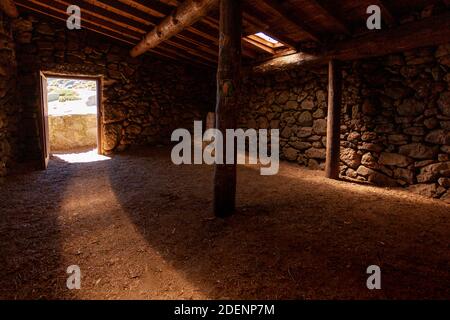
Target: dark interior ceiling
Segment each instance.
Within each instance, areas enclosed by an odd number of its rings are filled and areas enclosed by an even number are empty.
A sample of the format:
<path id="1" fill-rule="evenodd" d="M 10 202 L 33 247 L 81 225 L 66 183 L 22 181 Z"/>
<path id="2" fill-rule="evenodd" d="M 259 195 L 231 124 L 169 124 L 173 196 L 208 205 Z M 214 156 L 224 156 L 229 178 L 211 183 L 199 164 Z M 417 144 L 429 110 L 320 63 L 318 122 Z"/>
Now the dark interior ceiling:
<path id="1" fill-rule="evenodd" d="M 243 47 L 243 61 L 249 63 L 289 53 L 301 49 L 319 47 L 327 43 L 353 37 L 368 32 L 366 25 L 367 14 L 366 10 L 369 5 L 376 4 L 383 9 L 383 22 L 386 28 L 399 24 L 405 18 L 432 5 L 436 11 L 441 7 L 447 9 L 450 4 L 448 0 L 339 0 L 244 0 L 243 24 L 244 28 Z M 21 11 L 33 11 L 65 22 L 68 16 L 66 10 L 69 5 L 78 5 L 82 10 L 82 27 L 128 44 L 130 48 L 138 43 L 146 33 L 152 30 L 163 18 L 171 13 L 182 1 L 174 0 L 15 0 Z M 218 12 L 216 10 L 179 34 L 150 51 L 167 58 L 216 67 L 218 58 L 218 45 L 219 31 Z M 283 43 L 275 47 L 251 36 L 260 31 Z"/>

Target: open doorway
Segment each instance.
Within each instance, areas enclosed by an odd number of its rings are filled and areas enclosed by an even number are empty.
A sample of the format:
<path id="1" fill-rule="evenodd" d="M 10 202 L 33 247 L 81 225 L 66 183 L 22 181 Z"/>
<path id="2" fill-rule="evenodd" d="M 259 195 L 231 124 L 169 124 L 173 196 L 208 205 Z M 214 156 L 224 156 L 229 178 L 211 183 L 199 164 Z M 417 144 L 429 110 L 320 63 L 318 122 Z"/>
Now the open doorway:
<path id="1" fill-rule="evenodd" d="M 74 155 L 90 157 L 101 154 L 101 110 L 100 106 L 101 100 L 100 92 L 101 79 L 98 77 L 77 77 L 61 75 L 47 74 L 41 73 L 41 108 L 42 114 L 41 121 L 42 163 L 43 169 L 47 168 L 50 157 L 53 156 L 60 158 L 68 157 L 66 155 Z"/>

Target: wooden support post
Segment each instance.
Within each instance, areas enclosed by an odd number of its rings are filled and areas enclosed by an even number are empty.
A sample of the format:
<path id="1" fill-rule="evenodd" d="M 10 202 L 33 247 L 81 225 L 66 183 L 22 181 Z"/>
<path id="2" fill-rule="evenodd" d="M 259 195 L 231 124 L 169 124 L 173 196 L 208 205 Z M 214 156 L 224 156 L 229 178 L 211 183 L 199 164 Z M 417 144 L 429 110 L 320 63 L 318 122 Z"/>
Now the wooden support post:
<path id="1" fill-rule="evenodd" d="M 339 179 L 340 165 L 340 126 L 341 108 L 342 86 L 342 74 L 339 61 L 330 60 L 329 65 L 329 77 L 328 100 L 328 115 L 327 138 L 326 167 L 326 177 L 332 179 Z"/>
<path id="2" fill-rule="evenodd" d="M 217 80 L 216 128 L 221 131 L 224 136 L 224 146 L 227 146 L 226 129 L 235 129 L 237 125 L 237 109 L 239 100 L 240 82 L 241 48 L 242 26 L 242 7 L 241 0 L 220 0 L 220 25 L 219 56 Z M 236 160 L 234 164 L 230 164 L 216 165 L 215 169 L 214 186 L 214 210 L 217 217 L 224 218 L 234 214 L 235 208 L 236 186 Z M 224 158 L 226 161 L 226 148 L 224 148 Z"/>

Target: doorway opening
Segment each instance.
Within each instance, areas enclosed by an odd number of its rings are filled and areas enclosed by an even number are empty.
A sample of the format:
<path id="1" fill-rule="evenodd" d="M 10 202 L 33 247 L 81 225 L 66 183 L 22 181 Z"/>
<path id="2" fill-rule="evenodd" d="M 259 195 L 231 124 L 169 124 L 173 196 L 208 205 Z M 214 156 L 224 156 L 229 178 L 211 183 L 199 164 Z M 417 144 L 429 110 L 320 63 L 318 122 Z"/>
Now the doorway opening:
<path id="1" fill-rule="evenodd" d="M 51 156 L 66 160 L 68 155 L 76 155 L 75 158 L 83 160 L 83 155 L 87 156 L 84 162 L 89 162 L 88 158 L 95 162 L 96 155 L 101 155 L 101 114 L 100 110 L 101 98 L 101 77 L 76 77 L 41 73 L 41 107 L 42 111 L 41 138 L 43 148 L 42 165 L 46 169 Z"/>

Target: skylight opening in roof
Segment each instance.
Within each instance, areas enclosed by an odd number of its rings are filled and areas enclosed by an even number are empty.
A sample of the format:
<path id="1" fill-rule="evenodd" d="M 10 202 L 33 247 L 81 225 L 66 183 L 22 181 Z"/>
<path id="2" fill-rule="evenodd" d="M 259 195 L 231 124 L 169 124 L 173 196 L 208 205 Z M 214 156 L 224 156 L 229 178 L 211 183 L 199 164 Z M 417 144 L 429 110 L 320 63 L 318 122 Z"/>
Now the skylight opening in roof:
<path id="1" fill-rule="evenodd" d="M 262 32 L 258 32 L 260 33 L 256 33 L 255 36 L 257 36 L 275 45 L 279 44 L 280 42 L 276 40 Z"/>

